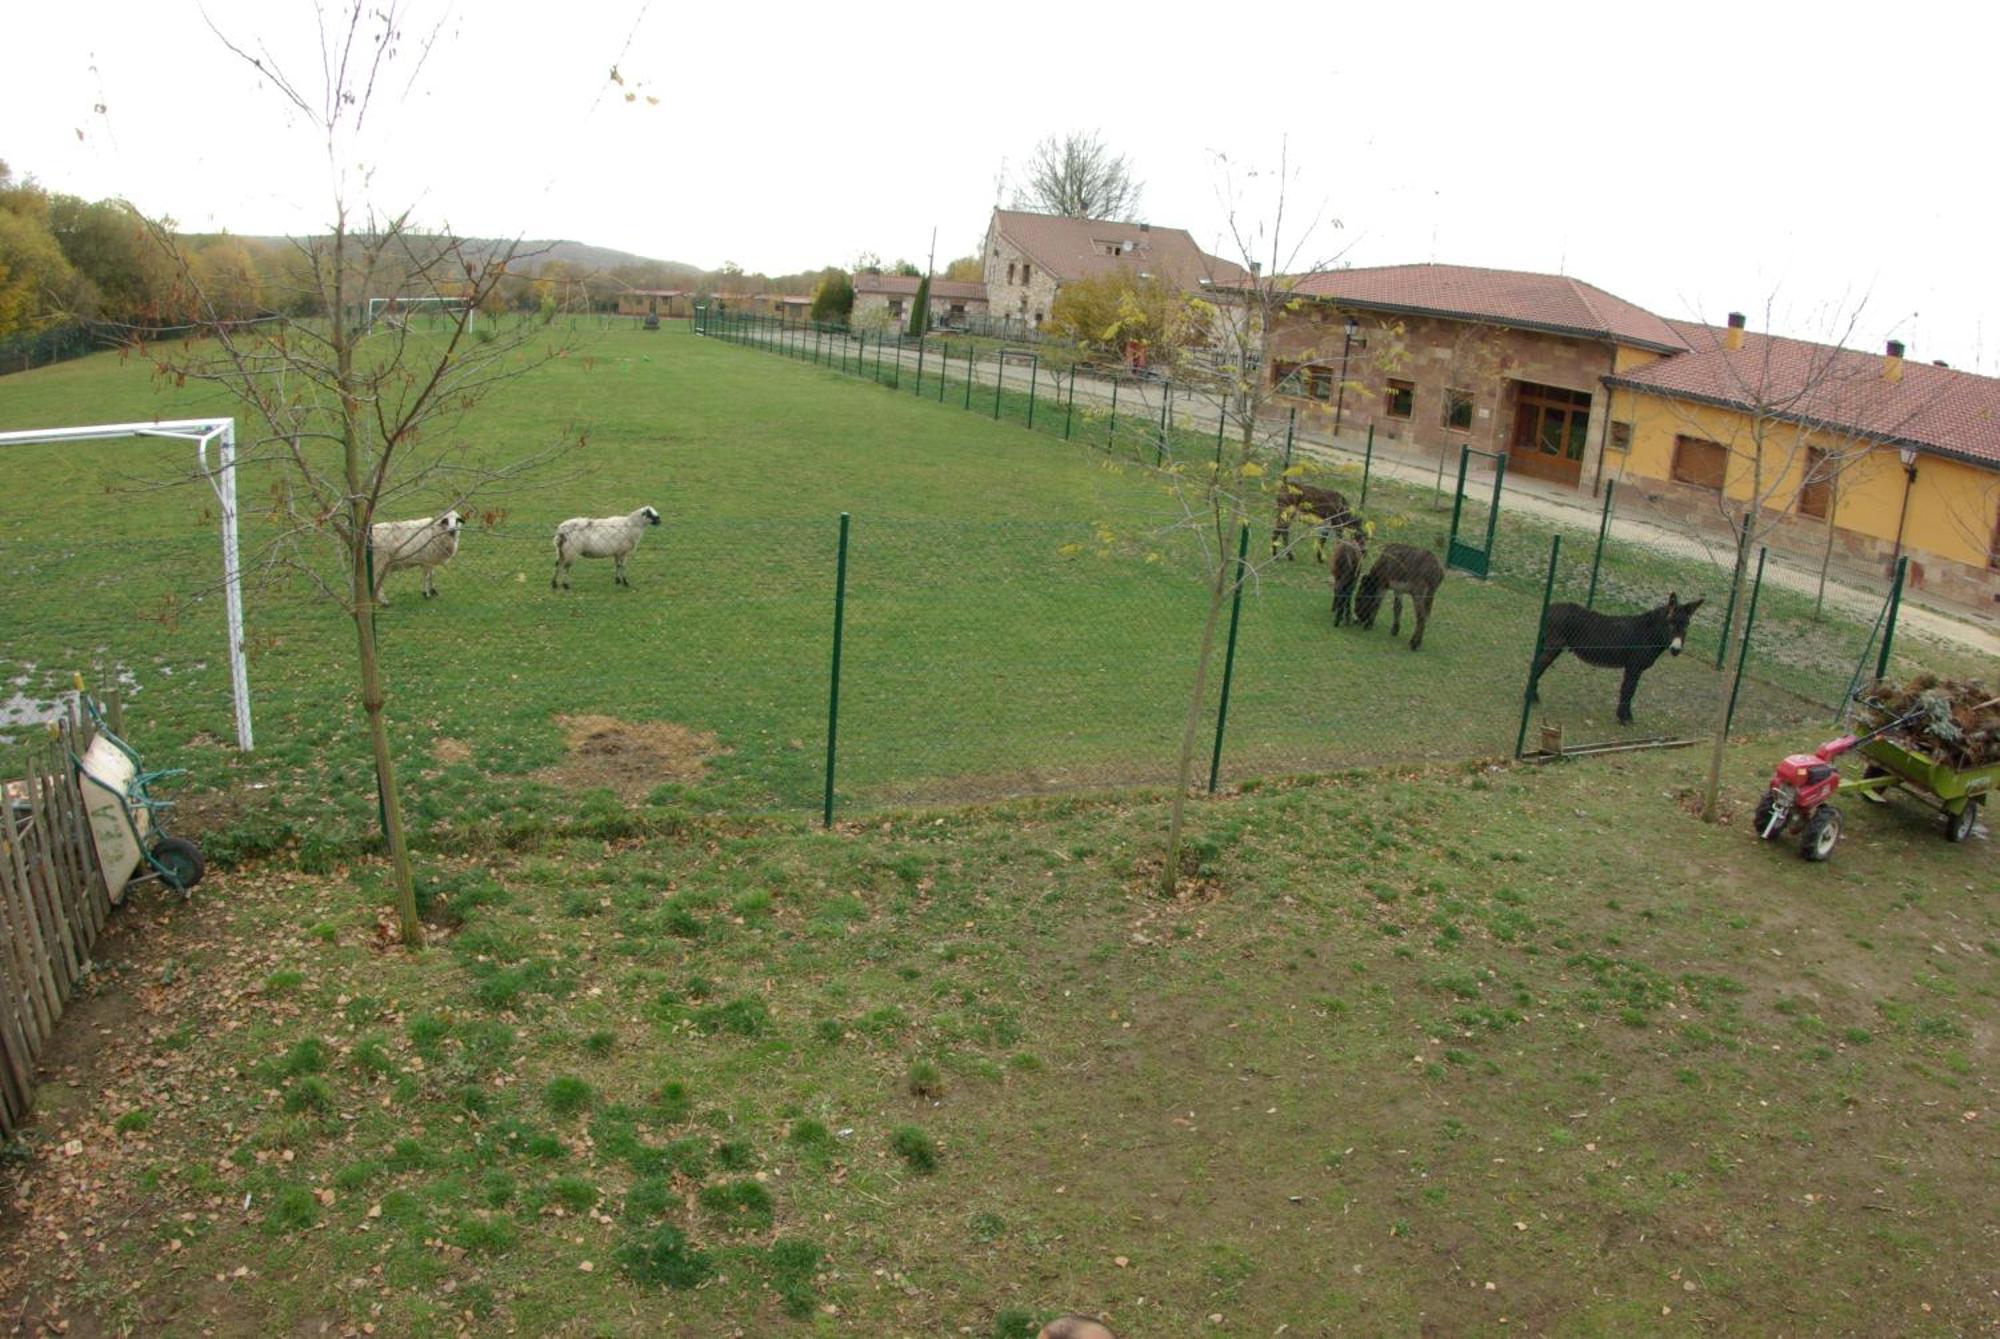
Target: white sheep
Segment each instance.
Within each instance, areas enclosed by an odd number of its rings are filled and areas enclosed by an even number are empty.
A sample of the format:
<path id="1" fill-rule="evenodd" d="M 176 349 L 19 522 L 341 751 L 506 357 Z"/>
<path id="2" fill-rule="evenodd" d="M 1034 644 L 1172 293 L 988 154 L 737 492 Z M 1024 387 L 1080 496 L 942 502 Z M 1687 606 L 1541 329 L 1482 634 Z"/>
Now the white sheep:
<path id="1" fill-rule="evenodd" d="M 387 606 L 389 602 L 382 592 L 388 574 L 401 569 L 419 567 L 423 569 L 423 596 L 429 598 L 437 594 L 434 579 L 435 568 L 449 561 L 457 552 L 463 520 L 459 512 L 453 510 L 433 518 L 372 524 L 370 531 L 373 566 L 374 598 L 378 605 Z"/>
<path id="2" fill-rule="evenodd" d="M 636 549 L 646 527 L 661 524 L 660 514 L 650 505 L 624 516 L 593 518 L 572 518 L 561 523 L 555 532 L 556 566 L 550 589 L 570 589 L 569 569 L 577 558 L 613 558 L 615 563 L 614 583 L 631 587 L 626 572 L 626 561 Z"/>

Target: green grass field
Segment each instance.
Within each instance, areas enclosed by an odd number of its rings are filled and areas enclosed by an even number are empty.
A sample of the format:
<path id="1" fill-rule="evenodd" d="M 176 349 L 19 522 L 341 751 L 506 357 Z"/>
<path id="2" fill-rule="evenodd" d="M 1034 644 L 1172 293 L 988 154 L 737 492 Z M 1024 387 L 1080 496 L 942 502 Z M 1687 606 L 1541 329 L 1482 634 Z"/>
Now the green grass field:
<path id="1" fill-rule="evenodd" d="M 1002 396 L 999 417 L 963 411 L 962 382 L 947 381 L 943 403 L 798 362 L 674 330 L 578 334 L 579 347 L 494 394 L 467 427 L 472 457 L 499 465 L 580 435 L 583 446 L 468 507 L 476 516 L 432 603 L 401 575 L 379 620 L 399 755 L 421 775 L 410 788 L 419 828 L 441 843 L 578 816 L 580 799 L 542 777 L 564 754 L 560 714 L 675 723 L 715 738 L 699 801 L 740 810 L 813 808 L 821 790 L 838 513 L 853 514 L 838 791 L 843 808 L 1157 781 L 1170 778 L 1203 607 L 1200 566 L 1172 495 L 1139 464 L 1155 414 L 1126 413 L 1108 452 L 1109 416 L 1077 414 L 1069 443 L 1051 403 L 1027 433 L 1025 396 Z M 259 749 L 243 758 L 230 739 L 213 501 L 177 442 L 12 448 L 0 519 L 9 626 L 0 675 L 30 699 L 60 690 L 74 670 L 110 664 L 135 684 L 131 729 L 151 759 L 192 768 L 192 786 L 231 796 L 216 841 L 223 855 L 289 844 L 344 850 L 370 829 L 374 800 L 357 724 L 350 627 L 295 574 L 270 567 L 270 499 L 283 467 L 250 463 L 242 472 L 251 683 Z M 1423 650 L 1413 655 L 1387 634 L 1332 629 L 1324 569 L 1299 560 L 1263 573 L 1246 596 L 1224 762 L 1224 780 L 1364 765 L 1510 753 L 1542 585 L 1547 530 L 1505 517 L 1494 580 L 1449 578 Z M 1722 612 L 1712 603 L 1687 655 L 1648 674 L 1630 730 L 1612 723 L 1616 677 L 1565 661 L 1549 673 L 1539 716 L 1563 721 L 1572 739 L 1699 732 L 1719 690 L 1710 655 Z M 6 379 L 0 428 L 225 410 L 217 396 L 165 388 L 142 361 L 104 355 Z M 1868 629 L 1791 620 L 1809 633 L 1810 682 L 1788 672 L 1753 681 L 1738 715 L 1745 731 L 1826 719 Z M 548 591 L 553 523 L 569 515 L 622 513 L 645 503 L 667 516 L 634 560 L 635 591 L 615 590 L 606 563 L 580 566 L 573 593 Z M 1631 607 L 1715 584 L 1712 567 L 1613 551 L 1602 579 L 1605 601 Z M 1377 484 L 1369 500 L 1381 536 L 1440 546 L 1446 522 L 1421 491 Z M 1211 441 L 1180 433 L 1175 449 L 1201 459 Z M 451 500 L 411 498 L 398 514 L 423 514 Z M 1581 565 L 1569 563 L 1561 589 L 1580 597 Z M 1775 594 L 1761 618 L 1786 613 Z"/>
<path id="2" fill-rule="evenodd" d="M 1332 1334 L 1968 1334 L 2000 1321 L 1992 1245 L 1996 914 L 1991 843 L 1948 846 L 1925 810 L 1858 806 L 1832 864 L 1755 843 L 1743 827 L 1767 754 L 1744 748 L 1730 762 L 1728 825 L 1704 826 L 1685 805 L 1693 755 L 1663 752 L 1554 768 L 1439 767 L 1267 788 L 1195 807 L 1196 876 L 1165 900 L 1149 874 L 1166 808 L 1158 792 L 877 815 L 823 835 L 798 818 L 688 818 L 662 835 L 559 839 L 427 865 L 435 942 L 419 955 L 379 948 L 380 867 L 327 878 L 272 864 L 222 872 L 185 907 L 141 896 L 47 1064 L 39 1123 L 13 1164 L 0 1296 L 11 1315 L 89 1333 L 654 1334 L 966 1335 L 1021 1339 L 1061 1310 L 1106 1312 L 1123 1339 Z"/>

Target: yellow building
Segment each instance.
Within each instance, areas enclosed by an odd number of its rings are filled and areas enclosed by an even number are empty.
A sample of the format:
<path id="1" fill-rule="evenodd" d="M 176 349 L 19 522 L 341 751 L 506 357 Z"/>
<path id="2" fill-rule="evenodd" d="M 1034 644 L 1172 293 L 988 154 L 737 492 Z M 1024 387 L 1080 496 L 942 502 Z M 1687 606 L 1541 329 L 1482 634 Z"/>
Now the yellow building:
<path id="1" fill-rule="evenodd" d="M 2000 599 L 2000 381 L 1934 364 L 1908 363 L 1898 342 L 1880 357 L 1808 342 L 1750 333 L 1734 313 L 1727 327 L 1673 321 L 1689 351 L 1621 367 L 1602 379 L 1611 392 L 1605 473 L 1658 507 L 1695 516 L 1740 516 L 1751 505 L 1774 521 L 1769 540 L 1773 547 L 1819 554 L 1830 542 L 1841 559 L 1885 572 L 1898 556 L 1910 557 L 1909 585 L 1989 608 Z"/>

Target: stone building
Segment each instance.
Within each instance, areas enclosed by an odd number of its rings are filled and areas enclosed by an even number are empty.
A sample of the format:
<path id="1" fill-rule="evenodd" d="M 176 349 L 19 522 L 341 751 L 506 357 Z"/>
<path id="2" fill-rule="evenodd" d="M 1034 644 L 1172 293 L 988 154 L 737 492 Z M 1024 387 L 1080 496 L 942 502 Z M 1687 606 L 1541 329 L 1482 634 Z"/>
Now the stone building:
<path id="1" fill-rule="evenodd" d="M 1597 482 L 1608 432 L 1608 397 L 1600 380 L 1688 348 L 1682 336 L 1667 321 L 1600 289 L 1569 277 L 1449 265 L 1425 264 L 1330 271 L 1298 280 L 1291 291 L 1304 301 L 1273 319 L 1270 376 L 1284 397 L 1314 405 L 1337 432 L 1375 430 L 1377 437 L 1454 455 L 1462 443 L 1507 455 L 1509 471 L 1591 489 Z"/>
<path id="2" fill-rule="evenodd" d="M 873 328 L 907 320 L 921 281 L 919 277 L 862 272 L 852 277 L 856 300 L 849 321 L 858 328 Z M 929 291 L 930 324 L 935 328 L 961 327 L 969 316 L 984 316 L 989 311 L 985 284 L 933 279 Z"/>
<path id="3" fill-rule="evenodd" d="M 1234 286 L 1247 276 L 1240 266 L 1203 252 L 1186 230 L 1152 225 L 1079 219 L 1013 210 L 994 209 L 983 249 L 985 284 L 991 317 L 1021 331 L 1034 331 L 1044 326 L 1062 284 L 1128 267 L 1138 277 L 1160 277 L 1188 292 L 1207 292 Z"/>

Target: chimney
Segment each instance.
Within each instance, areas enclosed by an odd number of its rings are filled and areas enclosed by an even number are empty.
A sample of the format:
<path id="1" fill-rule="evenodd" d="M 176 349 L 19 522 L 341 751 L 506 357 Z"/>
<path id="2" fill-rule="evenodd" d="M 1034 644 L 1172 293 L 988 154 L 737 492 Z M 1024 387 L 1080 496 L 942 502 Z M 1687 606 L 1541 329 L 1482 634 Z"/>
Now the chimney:
<path id="1" fill-rule="evenodd" d="M 1949 364 L 1946 360 L 1938 359 L 1934 359 L 1931 364 L 1935 367 L 1943 369 L 1949 369 Z"/>
<path id="2" fill-rule="evenodd" d="M 1261 272 L 1261 261 L 1252 260 L 1249 267 L 1250 272 L 1253 277 L 1259 276 Z"/>
<path id="3" fill-rule="evenodd" d="M 1728 350 L 1734 351 L 1742 348 L 1746 323 L 1746 316 L 1740 312 L 1732 312 L 1728 314 L 1724 346 Z"/>
<path id="4" fill-rule="evenodd" d="M 1899 382 L 1902 378 L 1905 347 L 1901 341 L 1892 340 L 1887 342 L 1885 362 L 1882 374 L 1884 380 L 1893 383 Z"/>
<path id="5" fill-rule="evenodd" d="M 1150 231 L 1150 224 L 1147 222 L 1140 222 L 1137 227 L 1141 233 L 1146 233 Z"/>

